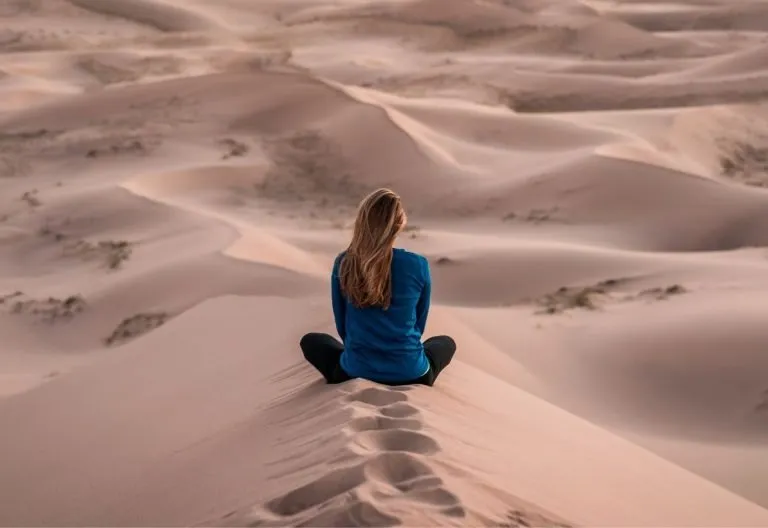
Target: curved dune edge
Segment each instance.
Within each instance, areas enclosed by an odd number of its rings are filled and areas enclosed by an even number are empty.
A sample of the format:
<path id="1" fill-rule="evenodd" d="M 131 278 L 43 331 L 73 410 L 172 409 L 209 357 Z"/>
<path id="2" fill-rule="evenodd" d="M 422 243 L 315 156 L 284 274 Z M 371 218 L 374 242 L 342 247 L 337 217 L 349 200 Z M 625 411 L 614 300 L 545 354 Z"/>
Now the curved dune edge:
<path id="1" fill-rule="evenodd" d="M 693 174 L 704 177 L 708 177 L 705 169 L 691 162 L 679 159 L 672 155 L 665 155 L 661 153 L 652 145 L 644 141 L 635 141 L 637 142 L 600 146 L 595 151 L 596 154 L 609 158 L 637 162 L 662 167 L 670 170 Z"/>
<path id="2" fill-rule="evenodd" d="M 231 215 L 172 199 L 153 188 L 151 182 L 147 183 L 154 175 L 149 175 L 119 184 L 121 187 L 138 196 L 172 207 L 178 208 L 226 224 L 239 234 L 235 241 L 222 250 L 222 254 L 235 259 L 272 265 L 293 271 L 318 276 L 323 276 L 327 274 L 325 268 L 306 253 L 283 241 L 278 237 L 256 227 Z"/>
<path id="3" fill-rule="evenodd" d="M 315 78 L 319 81 L 347 96 L 358 103 L 365 104 L 381 109 L 391 123 L 413 141 L 414 145 L 428 157 L 440 163 L 457 165 L 455 158 L 448 152 L 428 137 L 429 130 L 417 122 L 398 112 L 374 96 L 368 94 L 366 90 L 355 86 L 348 86 L 325 79 Z"/>
<path id="4" fill-rule="evenodd" d="M 113 2 L 109 0 L 66 0 L 71 4 L 98 14 L 122 18 L 128 21 L 146 25 L 165 32 L 201 31 L 218 29 L 221 27 L 208 17 L 187 8 L 182 8 L 174 4 L 168 3 L 164 0 L 121 0 L 121 2 Z"/>

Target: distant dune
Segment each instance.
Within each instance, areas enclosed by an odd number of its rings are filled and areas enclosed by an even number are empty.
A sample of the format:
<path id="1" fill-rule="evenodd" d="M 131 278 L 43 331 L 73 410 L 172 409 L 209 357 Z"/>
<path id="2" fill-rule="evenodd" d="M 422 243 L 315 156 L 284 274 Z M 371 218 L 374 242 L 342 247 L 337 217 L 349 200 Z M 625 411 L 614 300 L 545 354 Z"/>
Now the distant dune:
<path id="1" fill-rule="evenodd" d="M 406 0 L 329 2 L 220 0 L 7 0 L 0 10 L 0 255 L 0 526 L 768 526 L 768 386 L 765 324 L 768 272 L 768 3 L 756 0 L 686 2 L 574 0 Z M 307 331 L 333 331 L 327 282 L 333 258 L 346 244 L 359 198 L 380 185 L 395 188 L 407 203 L 410 227 L 398 243 L 429 257 L 435 285 L 428 334 L 450 333 L 459 344 L 456 359 L 435 387 L 385 387 L 359 380 L 330 387 L 303 361 L 297 342 Z"/>

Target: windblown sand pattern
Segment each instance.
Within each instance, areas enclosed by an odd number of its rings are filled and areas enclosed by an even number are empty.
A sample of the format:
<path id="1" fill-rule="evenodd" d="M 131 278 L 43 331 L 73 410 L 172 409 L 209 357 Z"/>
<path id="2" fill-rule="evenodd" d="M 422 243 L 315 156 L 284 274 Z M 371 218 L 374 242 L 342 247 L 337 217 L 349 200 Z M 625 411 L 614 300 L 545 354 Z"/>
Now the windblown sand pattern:
<path id="1" fill-rule="evenodd" d="M 574 0 L 218 0 L 4 0 L 0 10 L 0 526 L 768 526 L 768 338 L 765 331 L 768 278 L 768 2 L 757 0 L 644 1 Z M 378 186 L 393 186 L 407 202 L 410 225 L 399 244 L 429 256 L 435 291 L 428 334 L 451 333 L 460 350 L 435 387 L 388 388 L 359 380 L 327 387 L 303 360 L 297 346 L 303 332 L 333 330 L 327 282 L 332 259 L 348 240 L 354 208 L 362 196 Z"/>

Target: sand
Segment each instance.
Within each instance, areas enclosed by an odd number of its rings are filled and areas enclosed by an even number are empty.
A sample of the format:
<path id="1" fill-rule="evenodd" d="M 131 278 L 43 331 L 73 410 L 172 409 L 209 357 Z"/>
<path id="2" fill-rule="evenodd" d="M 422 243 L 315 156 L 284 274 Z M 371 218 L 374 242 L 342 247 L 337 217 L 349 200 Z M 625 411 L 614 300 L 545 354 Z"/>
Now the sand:
<path id="1" fill-rule="evenodd" d="M 765 317 L 768 291 L 768 1 L 705 0 L 684 2 L 576 0 L 217 0 L 6 0 L 0 4 L 0 475 L 0 526 L 768 526 L 768 361 Z M 397 244 L 429 257 L 435 286 L 428 335 L 450 333 L 458 343 L 457 357 L 435 386 L 391 388 L 360 380 L 327 387 L 303 360 L 297 344 L 306 331 L 334 331 L 327 284 L 333 256 L 346 245 L 357 201 L 379 185 L 393 187 L 407 203 L 410 225 Z"/>

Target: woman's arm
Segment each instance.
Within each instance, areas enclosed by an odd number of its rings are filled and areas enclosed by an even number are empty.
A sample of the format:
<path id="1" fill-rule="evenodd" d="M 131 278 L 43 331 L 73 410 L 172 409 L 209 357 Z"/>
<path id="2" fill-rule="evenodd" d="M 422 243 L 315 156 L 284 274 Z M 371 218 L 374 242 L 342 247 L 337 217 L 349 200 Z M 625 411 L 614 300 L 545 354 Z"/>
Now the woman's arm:
<path id="1" fill-rule="evenodd" d="M 423 262 L 424 285 L 416 308 L 417 321 L 416 325 L 423 336 L 425 331 L 430 304 L 431 290 L 431 277 L 428 260 L 424 257 Z"/>
<path id="2" fill-rule="evenodd" d="M 345 322 L 346 302 L 342 294 L 339 275 L 339 266 L 341 258 L 339 255 L 335 260 L 332 272 L 331 283 L 331 293 L 332 305 L 337 332 L 343 343 L 345 339 Z"/>

